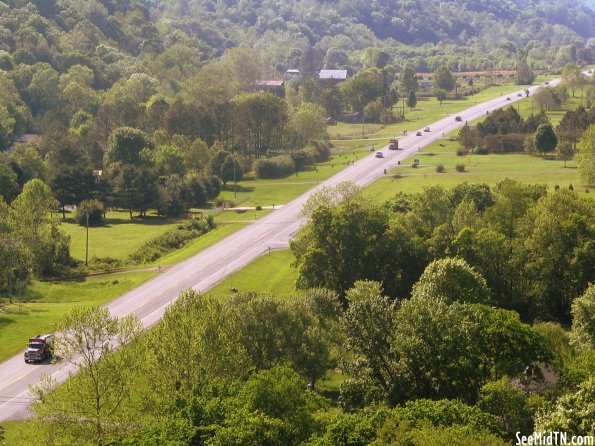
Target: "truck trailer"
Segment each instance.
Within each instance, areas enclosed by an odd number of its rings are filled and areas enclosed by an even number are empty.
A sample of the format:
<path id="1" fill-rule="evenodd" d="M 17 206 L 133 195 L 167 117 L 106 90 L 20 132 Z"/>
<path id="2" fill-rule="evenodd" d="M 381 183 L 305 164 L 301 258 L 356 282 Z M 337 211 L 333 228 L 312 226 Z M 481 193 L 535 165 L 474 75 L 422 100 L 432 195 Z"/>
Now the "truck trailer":
<path id="1" fill-rule="evenodd" d="M 44 361 L 52 358 L 53 352 L 53 348 L 54 334 L 41 334 L 29 339 L 27 348 L 24 354 L 24 359 L 26 363 Z"/>

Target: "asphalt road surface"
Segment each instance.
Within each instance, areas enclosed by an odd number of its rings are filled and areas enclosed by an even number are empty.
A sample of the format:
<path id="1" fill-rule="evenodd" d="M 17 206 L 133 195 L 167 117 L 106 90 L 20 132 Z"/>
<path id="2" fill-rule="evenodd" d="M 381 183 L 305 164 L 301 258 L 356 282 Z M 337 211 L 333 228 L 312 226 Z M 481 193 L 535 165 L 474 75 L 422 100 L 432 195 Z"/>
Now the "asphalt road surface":
<path id="1" fill-rule="evenodd" d="M 482 103 L 460 112 L 446 117 L 430 125 L 430 132 L 424 132 L 423 128 L 409 130 L 407 135 L 399 137 L 399 146 L 402 150 L 390 150 L 386 147 L 381 148 L 385 158 L 376 158 L 374 153 L 358 161 L 304 194 L 191 258 L 171 268 L 137 288 L 106 305 L 112 314 L 120 317 L 131 314 L 139 317 L 145 327 L 150 327 L 161 318 L 167 306 L 184 290 L 207 291 L 227 276 L 241 269 L 258 257 L 272 249 L 285 248 L 292 237 L 304 222 L 299 219 L 300 210 L 308 197 L 324 185 L 333 186 L 344 181 L 351 181 L 360 186 L 366 186 L 384 175 L 387 171 L 414 154 L 419 150 L 465 124 L 483 116 L 488 112 L 511 104 L 526 97 L 523 90 Z M 25 364 L 22 353 L 0 364 L 0 421 L 26 418 L 30 415 L 27 409 L 33 398 L 28 386 L 38 383 L 43 374 L 49 374 L 60 383 L 68 378 L 68 373 L 76 371 L 74 366 L 66 364 Z M 529 90 L 532 95 L 540 86 L 531 86 Z M 559 80 L 548 82 L 551 86 L 555 85 Z M 460 116 L 462 121 L 456 121 L 454 116 Z M 415 136 L 419 130 L 422 136 Z M 26 339 L 22 339 L 25 348 Z"/>

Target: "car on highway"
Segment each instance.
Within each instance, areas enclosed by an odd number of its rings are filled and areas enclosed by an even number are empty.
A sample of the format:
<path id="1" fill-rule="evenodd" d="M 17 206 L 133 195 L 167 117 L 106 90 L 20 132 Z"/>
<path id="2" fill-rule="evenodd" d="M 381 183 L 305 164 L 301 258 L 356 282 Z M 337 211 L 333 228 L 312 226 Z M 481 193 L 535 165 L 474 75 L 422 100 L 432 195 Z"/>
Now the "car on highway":
<path id="1" fill-rule="evenodd" d="M 416 136 L 422 136 L 422 132 L 418 131 L 416 134 Z"/>
<path id="2" fill-rule="evenodd" d="M 430 128 L 429 127 L 425 127 L 427 128 L 424 128 L 424 132 L 430 132 Z"/>
<path id="3" fill-rule="evenodd" d="M 517 93 L 517 97 L 521 97 L 523 95 L 520 93 L 521 92 Z"/>
<path id="4" fill-rule="evenodd" d="M 383 152 L 378 151 L 377 153 L 376 151 L 375 157 L 378 158 L 384 158 Z"/>
<path id="5" fill-rule="evenodd" d="M 545 85 L 549 85 L 549 81 L 545 81 L 544 84 Z"/>
<path id="6" fill-rule="evenodd" d="M 455 119 L 456 122 L 460 122 L 462 121 L 462 117 L 460 116 L 456 116 Z"/>
<path id="7" fill-rule="evenodd" d="M 590 68 L 587 73 L 590 74 L 594 73 L 593 72 Z"/>
<path id="8" fill-rule="evenodd" d="M 511 100 L 510 97 L 507 97 L 506 100 L 509 101 Z"/>

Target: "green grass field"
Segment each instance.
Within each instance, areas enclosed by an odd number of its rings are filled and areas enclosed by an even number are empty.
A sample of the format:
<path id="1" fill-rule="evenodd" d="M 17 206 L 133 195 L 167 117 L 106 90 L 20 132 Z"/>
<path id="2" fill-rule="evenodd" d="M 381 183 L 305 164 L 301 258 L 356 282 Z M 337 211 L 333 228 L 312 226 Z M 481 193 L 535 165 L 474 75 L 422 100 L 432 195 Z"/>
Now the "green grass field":
<path id="1" fill-rule="evenodd" d="M 124 259 L 131 253 L 147 241 L 176 226 L 182 220 L 168 219 L 154 215 L 130 220 L 128 211 L 111 211 L 106 214 L 105 224 L 97 227 L 90 227 L 89 232 L 89 260 L 94 257 Z M 77 224 L 71 220 L 67 220 L 61 223 L 60 229 L 71 236 L 70 251 L 72 257 L 79 260 L 85 260 L 86 228 Z"/>
<path id="2" fill-rule="evenodd" d="M 414 169 L 408 161 L 404 163 L 396 169 L 390 171 L 388 175 L 375 182 L 364 190 L 365 195 L 382 202 L 393 197 L 398 192 L 413 193 L 422 191 L 425 186 L 436 185 L 449 189 L 463 182 L 474 183 L 485 183 L 491 186 L 507 178 L 527 183 L 546 184 L 552 191 L 557 184 L 561 187 L 567 187 L 572 183 L 576 192 L 586 196 L 585 189 L 579 187 L 576 168 L 572 162 L 568 162 L 565 169 L 563 161 L 524 154 L 475 155 L 457 156 L 458 143 L 443 141 L 444 147 L 428 147 L 422 152 L 414 156 L 420 160 L 420 167 Z M 465 172 L 457 172 L 455 168 L 456 164 L 465 164 Z M 445 167 L 445 173 L 436 173 L 436 167 L 439 163 Z"/>
<path id="3" fill-rule="evenodd" d="M 289 265 L 293 260 L 293 253 L 289 250 L 276 250 L 255 260 L 243 269 L 233 274 L 227 278 L 207 293 L 218 298 L 228 297 L 232 294 L 231 289 L 235 288 L 240 291 L 247 291 L 252 290 L 270 292 L 282 297 L 292 294 L 295 290 L 295 281 L 297 277 L 297 271 Z"/>
<path id="4" fill-rule="evenodd" d="M 2 426 L 5 430 L 5 439 L 0 441 L 0 446 L 27 446 L 31 445 L 29 438 L 33 432 L 35 426 L 33 421 L 10 421 L 8 422 L 2 422 Z"/>
<path id="5" fill-rule="evenodd" d="M 4 305 L 0 306 L 0 362 L 25 349 L 26 340 L 33 335 L 46 332 L 53 332 L 55 325 L 63 314 L 78 306 L 99 306 L 114 299 L 129 290 L 140 285 L 147 280 L 155 276 L 156 272 L 136 272 L 132 273 L 121 273 L 91 277 L 64 282 L 43 282 L 35 281 L 20 295 L 13 297 L 13 305 L 4 300 Z"/>
<path id="6" fill-rule="evenodd" d="M 333 153 L 329 160 L 319 164 L 310 170 L 295 173 L 285 178 L 264 180 L 252 178 L 248 178 L 237 182 L 236 191 L 238 198 L 244 196 L 246 200 L 239 206 L 269 206 L 287 203 L 328 178 L 339 172 L 351 162 L 359 159 L 369 154 L 363 148 L 360 148 Z M 233 184 L 229 183 L 219 196 L 224 200 L 234 200 Z"/>
<path id="7" fill-rule="evenodd" d="M 405 130 L 410 131 L 416 130 L 445 117 L 454 114 L 479 103 L 522 89 L 522 86 L 513 85 L 491 87 L 473 96 L 464 96 L 459 99 L 446 99 L 441 105 L 435 97 L 420 97 L 415 109 L 406 111 L 405 115 L 406 119 L 397 123 L 387 125 L 373 124 L 350 124 L 340 123 L 335 126 L 327 128 L 332 143 L 339 147 L 347 149 L 368 147 L 372 145 L 385 145 L 390 137 L 401 135 Z"/>

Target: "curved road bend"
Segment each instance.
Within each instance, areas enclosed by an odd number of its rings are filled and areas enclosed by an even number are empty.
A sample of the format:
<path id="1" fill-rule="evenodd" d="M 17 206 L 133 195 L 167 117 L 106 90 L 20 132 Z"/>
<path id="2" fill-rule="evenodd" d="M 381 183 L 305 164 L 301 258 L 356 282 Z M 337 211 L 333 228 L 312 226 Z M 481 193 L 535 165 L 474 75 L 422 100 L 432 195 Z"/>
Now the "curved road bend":
<path id="1" fill-rule="evenodd" d="M 384 171 L 392 168 L 422 148 L 464 125 L 465 121 L 472 121 L 485 115 L 489 111 L 503 107 L 524 98 L 524 94 L 519 98 L 516 92 L 471 107 L 455 115 L 462 117 L 462 122 L 456 122 L 453 114 L 430 125 L 431 132 L 422 132 L 422 136 L 416 136 L 417 129 L 399 139 L 399 145 L 403 150 L 393 151 L 383 150 L 384 158 L 375 158 L 373 153 L 358 161 L 286 205 L 240 230 L 189 259 L 171 268 L 137 288 L 121 296 L 107 305 L 112 315 L 121 316 L 132 314 L 140 318 L 145 328 L 152 326 L 161 318 L 167 306 L 184 290 L 206 291 L 232 273 L 239 270 L 268 250 L 287 246 L 290 239 L 304 222 L 299 219 L 299 213 L 306 199 L 324 185 L 333 186 L 344 181 L 351 181 L 360 186 L 366 186 L 384 175 Z M 74 372 L 74 366 L 67 364 L 43 364 L 37 365 L 25 364 L 21 353 L 0 364 L 0 421 L 26 418 L 29 414 L 27 409 L 33 398 L 27 387 L 38 383 L 42 374 L 50 374 L 59 382 L 67 380 L 69 371 Z M 541 86 L 533 86 L 528 89 L 533 93 Z M 554 85 L 560 80 L 550 81 L 550 85 Z"/>

